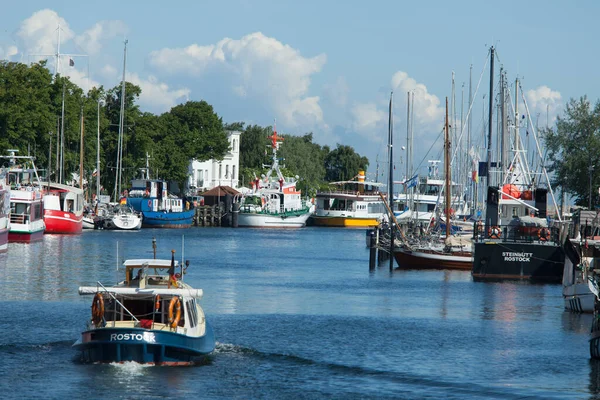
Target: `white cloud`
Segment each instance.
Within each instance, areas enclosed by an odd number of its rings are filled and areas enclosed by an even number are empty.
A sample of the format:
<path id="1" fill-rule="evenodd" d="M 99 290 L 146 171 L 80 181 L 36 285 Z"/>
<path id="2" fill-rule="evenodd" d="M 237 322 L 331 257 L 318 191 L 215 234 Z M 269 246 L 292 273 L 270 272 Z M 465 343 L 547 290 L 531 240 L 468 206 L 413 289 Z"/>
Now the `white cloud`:
<path id="1" fill-rule="evenodd" d="M 157 113 L 167 112 L 172 107 L 189 99 L 190 91 L 188 88 L 172 89 L 166 84 L 161 82 L 154 76 L 150 76 L 146 79 L 141 77 L 136 73 L 129 73 L 125 76 L 127 81 L 139 86 L 142 90 L 140 97 L 140 103 L 143 107 L 141 108 Z"/>
<path id="2" fill-rule="evenodd" d="M 525 96 L 534 125 L 539 114 L 541 121 L 544 121 L 544 126 L 547 117 L 549 125 L 552 125 L 555 121 L 562 108 L 562 97 L 560 92 L 554 91 L 546 86 L 539 86 L 538 88 L 526 91 Z"/>
<path id="3" fill-rule="evenodd" d="M 0 47 L 0 59 L 11 60 L 11 57 L 18 54 L 18 49 L 15 45 L 10 45 L 6 47 L 7 48 Z"/>
<path id="4" fill-rule="evenodd" d="M 80 35 L 78 35 L 74 38 L 74 42 L 85 52 L 92 55 L 96 54 L 102 49 L 102 42 L 117 36 L 124 36 L 128 30 L 126 25 L 122 21 L 114 20 L 105 20 L 97 23 L 92 27 Z"/>
<path id="5" fill-rule="evenodd" d="M 49 9 L 45 9 L 36 12 L 22 22 L 19 29 L 16 34 L 18 40 L 21 48 L 25 49 L 29 54 L 52 54 L 56 53 L 58 34 L 58 28 L 60 25 L 60 41 L 61 45 L 70 40 L 75 36 L 73 31 L 69 27 L 68 23 L 54 11 Z"/>
<path id="6" fill-rule="evenodd" d="M 379 125 L 386 119 L 386 114 L 383 110 L 379 109 L 375 103 L 366 103 L 362 104 L 355 104 L 352 108 L 351 112 L 353 117 L 352 128 L 360 134 L 365 134 L 368 136 L 372 135 L 375 130 L 377 130 Z"/>
<path id="7" fill-rule="evenodd" d="M 319 97 L 309 96 L 309 89 L 312 75 L 321 71 L 327 59 L 324 54 L 309 58 L 303 57 L 298 50 L 275 39 L 256 32 L 245 36 L 238 40 L 227 38 L 221 40 L 216 44 L 204 46 L 193 44 L 185 48 L 163 49 L 152 52 L 149 57 L 149 64 L 161 72 L 171 74 L 183 74 L 206 79 L 208 83 L 216 80 L 223 83 L 234 94 L 248 102 L 264 104 L 269 112 L 285 125 L 287 129 L 302 126 L 318 126 L 323 124 L 323 114 L 319 101 Z"/>
<path id="8" fill-rule="evenodd" d="M 397 71 L 392 77 L 391 82 L 392 88 L 395 93 L 405 96 L 408 91 L 414 92 L 414 102 L 412 106 L 414 109 L 415 124 L 421 124 L 426 125 L 443 123 L 445 106 L 440 106 L 440 101 L 438 97 L 429 93 L 427 87 L 423 84 L 417 83 L 415 79 L 409 77 L 407 73 L 402 71 Z"/>

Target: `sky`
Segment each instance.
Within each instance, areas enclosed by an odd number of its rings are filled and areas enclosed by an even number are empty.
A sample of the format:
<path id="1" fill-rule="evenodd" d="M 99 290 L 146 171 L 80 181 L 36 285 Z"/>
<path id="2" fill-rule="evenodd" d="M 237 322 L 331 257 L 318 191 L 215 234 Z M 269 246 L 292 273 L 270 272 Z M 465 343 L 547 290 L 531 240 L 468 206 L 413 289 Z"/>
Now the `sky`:
<path id="1" fill-rule="evenodd" d="M 471 132 L 473 148 L 484 147 L 484 115 L 489 97 L 489 47 L 496 47 L 495 86 L 502 66 L 514 92 L 514 81 L 518 76 L 534 126 L 552 125 L 569 100 L 586 95 L 594 104 L 600 97 L 600 81 L 597 77 L 600 54 L 593 28 L 600 13 L 600 2 L 588 0 L 569 2 L 545 0 L 489 2 L 475 1 L 322 1 L 261 0 L 201 1 L 104 1 L 100 3 L 31 0 L 12 3 L 0 13 L 0 59 L 30 63 L 47 57 L 49 69 L 54 72 L 57 58 L 38 56 L 56 54 L 60 24 L 60 72 L 85 89 L 101 85 L 108 89 L 121 84 L 124 43 L 127 39 L 126 80 L 141 86 L 140 109 L 158 114 L 189 100 L 206 100 L 225 121 L 267 126 L 276 121 L 278 133 L 297 135 L 312 132 L 314 142 L 334 148 L 338 144 L 353 146 L 358 153 L 369 158 L 368 178 L 374 179 L 378 164 L 388 164 L 388 105 L 393 91 L 394 149 L 395 177 L 401 180 L 405 176 L 407 132 L 407 92 L 414 93 L 412 126 L 413 136 L 413 169 L 425 174 L 426 159 L 442 159 L 440 134 L 444 124 L 446 96 L 452 104 L 450 121 L 459 136 L 469 108 L 469 81 L 473 95 Z"/>

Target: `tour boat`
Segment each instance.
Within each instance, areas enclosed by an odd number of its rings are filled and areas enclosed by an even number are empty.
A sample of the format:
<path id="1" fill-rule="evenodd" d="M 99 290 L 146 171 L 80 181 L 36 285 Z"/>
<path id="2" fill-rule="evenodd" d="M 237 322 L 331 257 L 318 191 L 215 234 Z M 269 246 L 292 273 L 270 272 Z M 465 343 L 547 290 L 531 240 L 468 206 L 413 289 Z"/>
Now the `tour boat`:
<path id="1" fill-rule="evenodd" d="M 8 234 L 8 242 L 34 242 L 42 239 L 44 234 L 45 226 L 43 218 L 43 205 L 41 184 L 38 176 L 33 157 L 29 156 L 16 156 L 17 150 L 9 150 L 11 155 L 2 157 L 4 159 L 8 159 L 9 164 L 3 168 L 6 178 L 6 182 L 10 187 L 10 200 L 4 204 L 10 206 L 10 226 Z"/>
<path id="2" fill-rule="evenodd" d="M 85 330 L 73 346 L 80 354 L 80 361 L 86 363 L 111 363 L 134 362 L 145 364 L 168 366 L 191 365 L 201 361 L 215 349 L 215 340 L 212 328 L 206 319 L 205 314 L 199 303 L 203 293 L 202 289 L 194 289 L 182 280 L 190 262 L 181 267 L 174 259 L 174 250 L 171 259 L 132 259 L 124 262 L 125 280 L 114 286 L 106 287 L 99 282 L 94 286 L 79 287 L 79 294 L 93 296 L 91 317 Z"/>
<path id="3" fill-rule="evenodd" d="M 153 228 L 189 228 L 192 224 L 195 211 L 188 206 L 184 206 L 183 200 L 176 196 L 168 193 L 166 181 L 145 179 L 146 180 L 133 180 L 131 189 L 128 193 L 126 199 L 126 204 L 142 215 L 142 227 Z"/>
<path id="4" fill-rule="evenodd" d="M 46 225 L 46 229 L 45 233 L 68 234 L 78 234 L 82 232 L 83 210 L 84 202 L 82 189 L 58 183 L 43 183 L 44 191 L 43 199 L 44 213 L 44 220 Z"/>
<path id="5" fill-rule="evenodd" d="M 365 181 L 365 171 L 360 171 L 352 180 L 345 181 L 331 182 L 331 190 L 321 191 L 316 194 L 316 206 L 315 213 L 310 217 L 313 224 L 319 226 L 344 227 L 376 227 L 381 221 L 385 213 L 384 201 L 380 194 L 379 190 L 384 184 L 376 182 Z"/>
<path id="6" fill-rule="evenodd" d="M 255 179 L 252 183 L 252 192 L 239 194 L 234 199 L 234 203 L 240 207 L 237 219 L 239 227 L 282 228 L 303 228 L 312 212 L 312 206 L 303 201 L 301 191 L 296 188 L 296 178 L 285 178 L 280 170 L 277 152 L 283 138 L 278 136 L 275 128 L 271 138 L 272 156 L 272 164 L 267 172 L 263 177 Z M 277 177 L 272 179 L 273 172 Z"/>

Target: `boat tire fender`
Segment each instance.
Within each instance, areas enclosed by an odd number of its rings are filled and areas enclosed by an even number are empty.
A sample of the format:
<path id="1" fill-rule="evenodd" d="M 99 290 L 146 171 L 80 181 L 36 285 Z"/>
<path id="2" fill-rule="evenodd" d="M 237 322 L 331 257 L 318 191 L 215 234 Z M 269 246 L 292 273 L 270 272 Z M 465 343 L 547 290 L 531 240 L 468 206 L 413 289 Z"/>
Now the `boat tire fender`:
<path id="1" fill-rule="evenodd" d="M 181 318 L 181 302 L 179 297 L 173 297 L 170 302 L 168 315 L 170 327 L 174 330 L 177 326 Z"/>
<path id="2" fill-rule="evenodd" d="M 545 228 L 541 228 L 538 232 L 538 236 L 540 241 L 547 241 L 550 237 L 550 233 L 549 229 L 544 227 Z"/>
<path id="3" fill-rule="evenodd" d="M 92 304 L 92 321 L 94 325 L 98 325 L 102 322 L 104 315 L 104 300 L 102 294 L 99 292 L 97 292 L 94 297 Z"/>
<path id="4" fill-rule="evenodd" d="M 489 237 L 493 239 L 498 239 L 500 238 L 502 233 L 500 228 L 498 226 L 494 226 L 489 228 L 488 233 Z"/>
<path id="5" fill-rule="evenodd" d="M 155 312 L 158 312 L 160 309 L 161 302 L 161 298 L 160 295 L 158 295 L 156 296 L 155 305 Z"/>

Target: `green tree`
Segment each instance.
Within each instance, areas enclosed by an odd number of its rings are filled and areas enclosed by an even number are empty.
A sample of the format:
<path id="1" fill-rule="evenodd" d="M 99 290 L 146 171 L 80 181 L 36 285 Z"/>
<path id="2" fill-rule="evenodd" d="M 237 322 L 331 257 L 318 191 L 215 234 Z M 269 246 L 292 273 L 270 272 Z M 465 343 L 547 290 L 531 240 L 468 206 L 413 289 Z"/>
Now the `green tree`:
<path id="1" fill-rule="evenodd" d="M 337 144 L 337 148 L 330 152 L 325 159 L 325 164 L 326 174 L 325 179 L 330 182 L 337 181 L 349 180 L 356 176 L 360 170 L 366 171 L 369 163 L 367 157 L 360 156 L 351 146 Z"/>
<path id="2" fill-rule="evenodd" d="M 561 187 L 563 192 L 574 196 L 577 204 L 586 206 L 595 204 L 594 199 L 596 197 L 598 181 L 596 171 L 600 166 L 600 101 L 593 107 L 585 95 L 578 100 L 571 99 L 566 106 L 562 117 L 558 117 L 555 129 L 547 130 L 543 133 L 548 151 L 548 158 L 550 162 L 549 171 L 553 172 L 553 185 Z"/>

